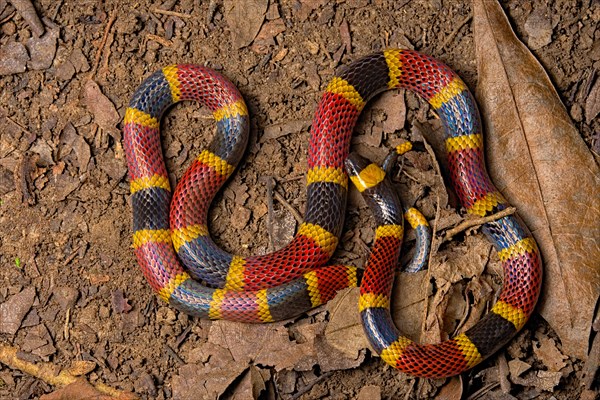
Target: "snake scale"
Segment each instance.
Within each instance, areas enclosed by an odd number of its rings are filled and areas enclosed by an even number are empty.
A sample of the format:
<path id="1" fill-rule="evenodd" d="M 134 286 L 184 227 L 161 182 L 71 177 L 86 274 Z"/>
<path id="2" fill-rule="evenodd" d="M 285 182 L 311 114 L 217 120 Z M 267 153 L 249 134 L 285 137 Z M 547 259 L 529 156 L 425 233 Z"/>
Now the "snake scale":
<path id="1" fill-rule="evenodd" d="M 473 327 L 451 339 L 435 345 L 418 344 L 399 334 L 390 317 L 390 296 L 403 234 L 403 210 L 383 170 L 349 153 L 350 139 L 358 117 L 368 100 L 381 91 L 394 88 L 406 88 L 427 100 L 442 121 L 451 180 L 463 207 L 473 215 L 486 216 L 507 208 L 509 204 L 491 182 L 485 167 L 481 124 L 475 101 L 463 81 L 450 68 L 430 57 L 411 50 L 390 49 L 360 59 L 346 66 L 330 81 L 319 103 L 312 124 L 308 155 L 306 214 L 292 242 L 281 250 L 262 256 L 244 257 L 223 252 L 210 238 L 207 225 L 208 208 L 214 196 L 239 163 L 248 141 L 248 111 L 239 91 L 220 74 L 208 68 L 189 64 L 168 66 L 148 77 L 136 91 L 126 112 L 124 124 L 124 141 L 129 171 L 133 214 L 133 247 L 144 276 L 159 296 L 176 308 L 191 315 L 214 319 L 229 319 L 247 322 L 267 322 L 289 318 L 329 300 L 342 288 L 356 286 L 360 275 L 354 267 L 325 265 L 338 244 L 343 223 L 349 172 L 351 180 L 365 197 L 377 221 L 375 240 L 360 283 L 359 310 L 365 333 L 373 349 L 389 364 L 414 376 L 441 377 L 455 375 L 472 367 L 507 343 L 523 326 L 533 311 L 540 292 L 542 276 L 540 253 L 533 237 L 515 214 L 485 224 L 482 230 L 495 247 L 503 266 L 503 288 L 491 310 Z M 162 153 L 159 128 L 161 116 L 170 105 L 183 100 L 195 100 L 212 111 L 218 130 L 212 142 L 192 163 L 172 194 Z M 427 223 L 424 218 L 412 216 L 411 224 Z"/>

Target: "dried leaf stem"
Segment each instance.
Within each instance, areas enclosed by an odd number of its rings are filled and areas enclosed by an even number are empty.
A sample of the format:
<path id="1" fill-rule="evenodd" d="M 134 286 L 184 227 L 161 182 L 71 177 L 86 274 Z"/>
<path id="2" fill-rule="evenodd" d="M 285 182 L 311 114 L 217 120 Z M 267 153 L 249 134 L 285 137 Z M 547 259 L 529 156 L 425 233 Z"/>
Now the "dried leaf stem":
<path id="1" fill-rule="evenodd" d="M 174 11 L 166 10 L 164 10 L 156 8 L 151 11 L 158 14 L 168 15 L 169 16 L 173 16 L 186 19 L 192 18 L 192 15 L 188 14 L 179 13 Z"/>
<path id="2" fill-rule="evenodd" d="M 456 226 L 450 229 L 446 232 L 444 237 L 443 242 L 451 240 L 455 235 L 464 231 L 472 227 L 478 226 L 487 223 L 495 221 L 499 219 L 515 213 L 517 209 L 514 207 L 509 207 L 494 214 L 484 217 L 479 218 L 467 219 L 462 222 Z"/>
<path id="3" fill-rule="evenodd" d="M 94 64 L 90 75 L 91 79 L 93 79 L 98 69 L 103 51 L 104 48 L 108 39 L 109 33 L 112 26 L 116 20 L 117 15 L 117 11 L 113 10 L 110 16 L 110 18 L 105 28 L 102 40 L 98 49 L 96 53 Z"/>

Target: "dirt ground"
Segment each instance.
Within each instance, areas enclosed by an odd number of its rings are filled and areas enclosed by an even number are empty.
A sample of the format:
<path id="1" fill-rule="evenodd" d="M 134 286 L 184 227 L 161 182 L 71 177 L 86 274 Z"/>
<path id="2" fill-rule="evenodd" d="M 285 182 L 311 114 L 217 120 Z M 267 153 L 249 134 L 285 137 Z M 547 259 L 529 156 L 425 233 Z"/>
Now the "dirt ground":
<path id="1" fill-rule="evenodd" d="M 397 373 L 366 349 L 346 364 L 325 368 L 321 362 L 287 365 L 280 361 L 247 360 L 241 367 L 237 361 L 218 366 L 198 351 L 215 342 L 215 323 L 193 319 L 159 302 L 140 273 L 131 248 L 131 212 L 127 171 L 122 144 L 122 118 L 133 91 L 149 73 L 171 63 L 201 63 L 221 71 L 240 88 L 251 113 L 252 136 L 244 161 L 224 191 L 218 197 L 211 211 L 211 233 L 223 248 L 242 255 L 261 254 L 288 241 L 296 223 L 289 207 L 303 213 L 305 199 L 304 176 L 310 122 L 321 92 L 337 67 L 384 47 L 409 47 L 431 55 L 453 67 L 473 90 L 477 83 L 470 1 L 437 0 L 270 0 L 264 21 L 254 21 L 263 1 L 250 1 L 232 12 L 230 1 L 165 0 L 162 4 L 144 0 L 134 2 L 46 0 L 33 1 L 47 33 L 39 40 L 28 22 L 5 1 L 0 0 L 0 199 L 0 304 L 19 295 L 13 313 L 21 313 L 15 327 L 4 327 L 0 342 L 20 349 L 19 358 L 32 363 L 47 362 L 64 369 L 79 361 L 88 380 L 148 398 L 228 398 L 341 399 L 450 398 L 489 399 L 580 398 L 582 361 L 562 356 L 558 339 L 541 317 L 534 317 L 511 346 L 457 379 L 437 381 L 419 380 Z M 586 99 L 600 71 L 600 2 L 595 0 L 502 0 L 502 5 L 516 32 L 545 67 L 589 149 L 598 152 L 600 123 L 586 113 Z M 357 129 L 354 149 L 380 162 L 390 146 L 414 137 L 415 125 L 423 130 L 435 124 L 435 116 L 415 95 L 395 95 L 400 105 L 381 104 L 365 112 Z M 169 170 L 175 181 L 212 136 L 214 127 L 208 113 L 194 104 L 179 104 L 162 120 L 163 142 Z M 350 200 L 343 240 L 334 258 L 361 265 L 373 236 L 373 222 L 355 193 Z M 554 385 L 523 379 L 506 393 L 497 373 L 516 357 L 535 371 L 545 370 L 543 359 L 532 348 L 532 341 L 551 343 L 564 364 Z M 0 399 L 34 399 L 58 389 L 43 380 L 0 364 Z M 312 326 L 325 326 L 331 315 L 325 307 L 279 326 L 296 349 Z M 431 221 L 435 215 L 435 196 L 409 195 Z M 434 172 L 421 158 L 407 162 L 426 178 Z M 407 113 L 396 126 L 382 116 L 386 110 Z M 199 378 L 204 392 L 192 392 Z M 276 221 L 271 237 L 267 232 L 270 220 Z M 275 197 L 273 210 L 268 209 L 268 196 Z M 498 283 L 490 276 L 490 285 L 497 289 Z M 14 61 L 2 62 L 9 52 Z M 413 185 L 403 176 L 402 185 Z M 305 351 L 319 353 L 319 346 Z M 193 371 L 206 371 L 204 378 Z"/>

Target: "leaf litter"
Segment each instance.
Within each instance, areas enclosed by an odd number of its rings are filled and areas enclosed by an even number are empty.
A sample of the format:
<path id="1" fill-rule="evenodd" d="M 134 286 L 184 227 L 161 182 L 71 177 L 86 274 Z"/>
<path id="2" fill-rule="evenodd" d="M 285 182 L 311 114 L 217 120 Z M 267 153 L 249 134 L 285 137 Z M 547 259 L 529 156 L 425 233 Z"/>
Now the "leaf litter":
<path id="1" fill-rule="evenodd" d="M 554 384 L 579 375 L 561 340 L 538 318 L 522 333 L 496 358 L 461 378 L 445 383 L 414 380 L 391 370 L 371 355 L 358 322 L 357 289 L 347 290 L 326 306 L 309 313 L 307 317 L 250 331 L 236 326 L 195 321 L 164 306 L 158 306 L 145 288 L 125 243 L 126 224 L 104 213 L 109 205 L 126 218 L 125 172 L 120 143 L 107 140 L 106 133 L 118 139 L 117 125 L 133 86 L 146 75 L 151 65 L 140 65 L 134 56 L 125 69 L 119 61 L 122 51 L 147 51 L 143 61 L 179 59 L 182 53 L 192 62 L 219 51 L 211 42 L 217 35 L 223 43 L 235 42 L 244 58 L 208 57 L 238 81 L 259 128 L 271 126 L 250 146 L 248 164 L 264 164 L 278 183 L 274 191 L 288 203 L 277 218 L 281 226 L 294 225 L 290 209 L 302 209 L 303 202 L 296 199 L 304 182 L 295 179 L 303 170 L 303 158 L 286 155 L 307 153 L 297 139 L 306 137 L 310 113 L 288 111 L 314 108 L 320 87 L 332 76 L 334 66 L 378 48 L 381 44 L 363 39 L 372 35 L 371 6 L 386 5 L 384 0 L 338 2 L 335 7 L 322 0 L 306 0 L 293 4 L 256 1 L 247 10 L 232 12 L 230 2 L 210 1 L 207 26 L 198 26 L 201 39 L 181 50 L 198 10 L 186 2 L 168 1 L 159 6 L 162 12 L 147 18 L 144 1 L 129 24 L 114 12 L 83 16 L 78 21 L 113 21 L 119 29 L 116 37 L 107 24 L 98 26 L 105 35 L 98 50 L 82 44 L 69 56 L 74 68 L 57 77 L 66 95 L 72 84 L 82 89 L 80 103 L 57 92 L 52 110 L 65 110 L 57 125 L 36 138 L 35 116 L 25 122 L 14 110 L 9 114 L 28 134 L 38 158 L 35 175 L 27 191 L 41 200 L 41 206 L 56 230 L 42 232 L 46 238 L 60 236 L 69 224 L 53 221 L 53 215 L 77 215 L 86 211 L 91 231 L 111 249 L 124 248 L 114 255 L 96 251 L 93 240 L 83 266 L 67 236 L 54 239 L 67 247 L 56 257 L 82 272 L 83 281 L 54 272 L 50 256 L 43 278 L 26 263 L 24 280 L 33 279 L 40 297 L 20 323 L 15 339 L 33 352 L 22 356 L 57 358 L 48 345 L 56 344 L 63 357 L 76 357 L 71 348 L 94 360 L 80 364 L 72 374 L 90 374 L 144 395 L 183 398 L 273 398 L 276 392 L 286 398 L 357 397 L 376 398 L 456 396 L 485 384 L 481 394 L 499 398 L 498 384 L 507 398 L 524 393 L 529 396 L 561 387 Z M 420 206 L 439 234 L 430 270 L 412 275 L 398 273 L 393 312 L 398 327 L 413 339 L 434 342 L 468 328 L 489 308 L 501 282 L 499 264 L 487 241 L 475 234 L 478 226 L 458 230 L 452 243 L 439 239 L 463 220 L 449 205 L 457 205 L 443 183 L 444 168 L 431 168 L 433 153 L 409 155 L 398 180 L 410 204 Z M 408 138 L 419 141 L 429 132 L 439 132 L 440 125 L 426 105 L 401 92 L 384 94 L 372 107 L 357 130 L 360 152 L 381 159 L 390 147 Z M 464 21 L 452 26 L 442 54 L 433 52 L 458 70 L 471 84 L 473 70 L 461 50 L 476 16 L 456 14 L 455 4 L 434 1 L 417 15 L 410 2 L 394 3 L 393 9 L 417 19 L 442 10 L 437 21 Z M 244 213 L 228 230 L 242 229 L 263 232 L 267 210 L 263 197 L 255 199 L 258 177 L 246 172 L 233 185 L 222 209 L 217 204 L 215 214 Z M 363 203 L 350 201 L 348 240 L 338 254 L 362 266 L 372 234 Z M 382 45 L 401 44 L 428 52 L 436 25 L 414 32 L 415 23 L 404 24 L 405 30 L 382 29 Z M 531 38 L 537 38 L 541 53 L 557 42 L 556 38 L 548 44 L 548 28 L 543 12 L 532 13 L 527 4 L 509 11 Z M 84 176 L 82 181 L 60 178 L 65 187 L 58 207 L 47 204 L 46 175 Z M 595 124 L 594 74 L 586 74 L 590 82 L 581 84 L 585 116 L 582 129 Z M 166 157 L 179 169 L 197 145 L 178 137 Z M 78 73 L 90 70 L 86 56 L 97 52 L 96 66 L 104 59 L 99 87 Z M 136 35 L 170 41 L 168 50 L 137 49 Z M 1 166 L 16 165 L 13 133 L 6 153 L 4 132 L 0 141 Z M 75 296 L 63 301 L 49 300 L 56 279 L 63 288 L 76 284 Z M 77 320 L 70 343 L 61 339 L 66 309 Z M 297 35 L 296 21 L 323 27 L 308 39 Z M 10 290 L 0 286 L 0 303 L 23 290 L 11 277 Z M 188 119 L 179 117 L 164 124 L 177 133 L 178 121 L 187 128 Z M 131 280 L 124 297 L 121 281 L 111 276 L 123 276 Z M 120 232 L 104 237 L 100 234 L 115 223 Z M 587 361 L 587 375 L 594 374 L 594 352 Z M 45 258 L 48 246 L 43 240 L 35 254 Z M 11 252 L 14 235 L 9 243 L 0 241 L 1 250 Z M 56 62 L 63 61 L 60 51 L 66 36 L 58 39 L 59 51 Z M 52 66 L 44 84 L 52 90 Z M 20 105 L 32 95 L 31 91 L 19 95 Z M 144 355 L 154 342 L 156 357 Z M 268 93 L 281 82 L 286 91 Z M 408 231 L 406 241 L 409 247 L 414 236 Z M 4 370 L 0 378 L 12 385 Z M 307 48 L 314 63 L 303 57 Z M 127 79 L 112 85 L 115 76 Z M 283 230 L 274 237 L 284 242 Z M 257 84 L 257 75 L 269 78 Z M 11 382 L 23 383 L 19 374 Z M 99 216 L 103 224 L 90 222 Z M 27 75 L 35 87 L 35 76 Z M 10 84 L 20 85 L 18 76 Z M 377 20 L 389 18 L 383 12 Z M 46 67 L 49 56 L 39 65 Z M 257 249 L 267 249 L 264 241 Z"/>

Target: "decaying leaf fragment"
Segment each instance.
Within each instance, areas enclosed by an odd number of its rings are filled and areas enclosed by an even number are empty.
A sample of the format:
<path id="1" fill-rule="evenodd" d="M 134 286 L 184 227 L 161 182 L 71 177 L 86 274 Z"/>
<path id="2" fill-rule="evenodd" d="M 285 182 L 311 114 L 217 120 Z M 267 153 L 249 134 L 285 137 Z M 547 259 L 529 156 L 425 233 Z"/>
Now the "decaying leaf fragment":
<path id="1" fill-rule="evenodd" d="M 586 358 L 591 320 L 600 289 L 600 171 L 568 115 L 544 69 L 525 46 L 515 35 L 497 0 L 473 0 L 474 31 L 479 79 L 477 96 L 486 128 L 486 152 L 490 174 L 498 188 L 518 210 L 535 237 L 541 249 L 544 263 L 544 279 L 539 311 L 560 336 L 565 353 L 582 359 Z"/>

